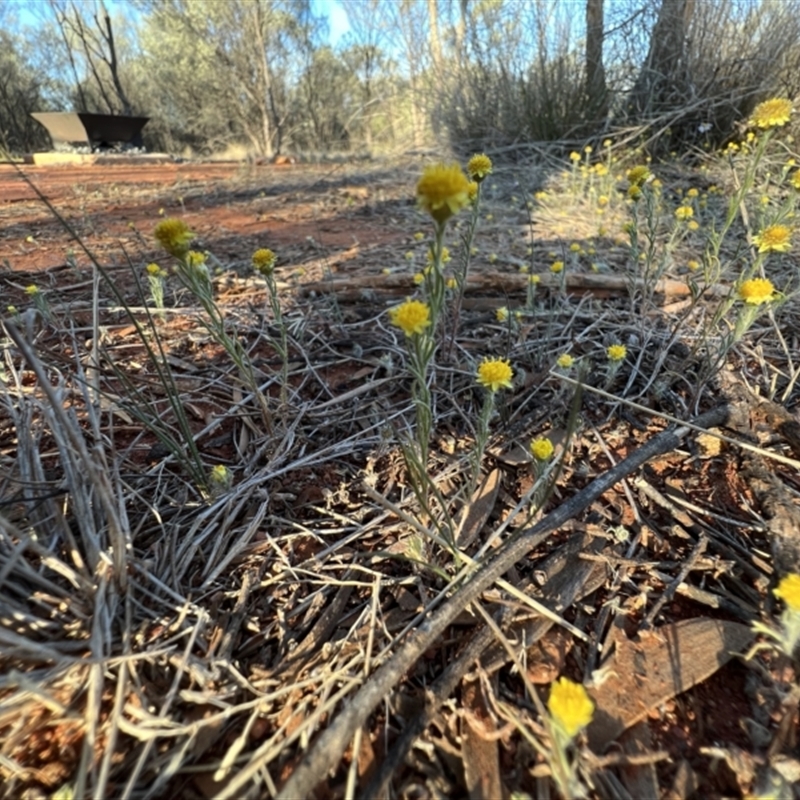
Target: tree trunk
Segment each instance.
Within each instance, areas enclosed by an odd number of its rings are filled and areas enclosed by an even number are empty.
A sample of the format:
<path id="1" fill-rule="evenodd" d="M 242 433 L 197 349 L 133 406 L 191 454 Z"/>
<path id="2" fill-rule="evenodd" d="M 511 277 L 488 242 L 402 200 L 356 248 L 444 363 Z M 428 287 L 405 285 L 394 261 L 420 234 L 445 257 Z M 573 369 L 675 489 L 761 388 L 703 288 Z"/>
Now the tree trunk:
<path id="1" fill-rule="evenodd" d="M 691 96 L 691 78 L 687 61 L 687 31 L 694 9 L 694 0 L 661 0 L 658 18 L 651 34 L 648 55 L 630 96 L 630 112 L 640 118 L 653 117 L 665 111 L 677 109 L 685 105 Z"/>
<path id="2" fill-rule="evenodd" d="M 587 103 L 586 109 L 588 118 L 601 122 L 606 118 L 608 110 L 608 97 L 603 57 L 604 21 L 604 0 L 586 0 L 586 78 L 585 91 Z"/>

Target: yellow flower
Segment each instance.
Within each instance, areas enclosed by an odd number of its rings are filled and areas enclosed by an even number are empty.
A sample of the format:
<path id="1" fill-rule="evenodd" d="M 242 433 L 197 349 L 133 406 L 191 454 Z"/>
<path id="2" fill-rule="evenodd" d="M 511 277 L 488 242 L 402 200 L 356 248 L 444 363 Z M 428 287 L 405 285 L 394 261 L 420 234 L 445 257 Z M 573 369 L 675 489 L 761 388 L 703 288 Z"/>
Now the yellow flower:
<path id="1" fill-rule="evenodd" d="M 415 241 L 419 242 L 423 240 L 424 238 L 424 233 L 422 232 L 416 232 L 413 237 Z"/>
<path id="2" fill-rule="evenodd" d="M 212 486 L 218 489 L 224 489 L 229 488 L 232 481 L 233 475 L 230 469 L 223 465 L 215 465 L 210 472 L 210 482 Z"/>
<path id="3" fill-rule="evenodd" d="M 529 265 L 521 265 L 519 268 L 519 272 L 522 274 L 528 274 L 530 270 L 530 269 Z"/>
<path id="4" fill-rule="evenodd" d="M 606 351 L 608 358 L 611 362 L 618 362 L 623 360 L 627 354 L 626 346 L 621 344 L 613 344 L 608 347 Z"/>
<path id="5" fill-rule="evenodd" d="M 592 153 L 593 149 L 590 145 L 588 145 L 584 147 L 584 151 L 587 155 Z"/>
<path id="6" fill-rule="evenodd" d="M 175 256 L 183 256 L 188 250 L 188 246 L 194 237 L 194 235 L 182 220 L 175 218 L 166 218 L 158 223 L 155 227 L 154 231 L 154 235 L 156 239 L 165 251 Z"/>
<path id="7" fill-rule="evenodd" d="M 425 277 L 422 272 L 418 272 L 413 275 L 412 281 L 417 285 L 421 285 L 424 281 Z"/>
<path id="8" fill-rule="evenodd" d="M 580 252 L 581 248 L 580 244 L 576 242 L 573 242 L 570 246 L 569 248 L 571 252 L 576 253 Z"/>
<path id="9" fill-rule="evenodd" d="M 470 181 L 469 183 L 467 192 L 469 201 L 474 202 L 477 197 L 478 191 L 478 183 L 475 181 Z"/>
<path id="10" fill-rule="evenodd" d="M 467 165 L 467 171 L 471 179 L 477 182 L 483 181 L 486 176 L 492 173 L 492 162 L 490 158 L 484 154 L 477 154 L 471 157 Z"/>
<path id="11" fill-rule="evenodd" d="M 575 683 L 564 676 L 552 684 L 547 706 L 554 723 L 571 739 L 582 729 L 590 723 L 594 712 L 594 704 L 582 684 Z"/>
<path id="12" fill-rule="evenodd" d="M 546 461 L 550 459 L 554 452 L 554 447 L 551 441 L 547 438 L 541 437 L 531 441 L 530 446 L 530 450 L 535 459 L 539 461 Z"/>
<path id="13" fill-rule="evenodd" d="M 699 191 L 695 188 L 690 188 L 687 192 L 687 197 L 691 198 L 695 198 L 699 196 Z"/>
<path id="14" fill-rule="evenodd" d="M 485 358 L 478 367 L 477 374 L 477 381 L 492 392 L 496 392 L 501 388 L 512 388 L 512 381 L 513 371 L 508 361 L 500 358 Z"/>
<path id="15" fill-rule="evenodd" d="M 796 190 L 800 191 L 800 169 L 795 170 L 790 180 L 790 182 Z"/>
<path id="16" fill-rule="evenodd" d="M 442 264 L 448 263 L 451 259 L 449 248 L 443 245 L 442 250 L 442 254 L 441 258 Z M 432 249 L 429 249 L 427 255 L 427 261 L 428 265 L 432 265 L 434 261 L 434 254 Z"/>
<path id="17" fill-rule="evenodd" d="M 574 363 L 574 359 L 571 355 L 567 354 L 563 354 L 558 357 L 556 362 L 558 366 L 564 369 L 568 369 L 572 367 Z"/>
<path id="18" fill-rule="evenodd" d="M 695 271 L 700 268 L 700 263 L 696 260 L 689 260 L 687 263 L 688 268 L 693 271 Z"/>
<path id="19" fill-rule="evenodd" d="M 739 296 L 745 304 L 754 305 L 759 305 L 771 300 L 775 291 L 773 284 L 770 280 L 761 278 L 754 278 L 743 282 L 738 289 Z"/>
<path id="20" fill-rule="evenodd" d="M 496 309 L 495 315 L 498 322 L 503 323 L 507 321 L 509 316 L 509 312 L 508 308 L 504 306 Z"/>
<path id="21" fill-rule="evenodd" d="M 782 599 L 790 611 L 796 613 L 800 613 L 800 575 L 794 573 L 790 573 L 781 579 L 777 587 L 773 590 L 773 594 L 780 599 Z"/>
<path id="22" fill-rule="evenodd" d="M 8 315 L 13 317 L 14 316 L 18 313 L 18 310 L 16 306 L 12 305 L 8 305 L 7 307 L 7 311 Z"/>
<path id="23" fill-rule="evenodd" d="M 266 248 L 262 248 L 255 251 L 252 256 L 252 262 L 256 271 L 263 275 L 267 276 L 272 274 L 276 260 L 276 254 L 271 250 Z"/>
<path id="24" fill-rule="evenodd" d="M 581 157 L 579 153 L 575 151 L 572 151 L 569 155 L 569 159 L 574 162 L 576 163 L 580 161 Z"/>
<path id="25" fill-rule="evenodd" d="M 161 273 L 161 269 L 158 264 L 150 263 L 145 268 L 148 275 L 155 277 L 159 277 Z"/>
<path id="26" fill-rule="evenodd" d="M 595 173 L 599 176 L 602 177 L 608 174 L 608 168 L 605 164 L 601 163 L 597 163 L 594 168 Z"/>
<path id="27" fill-rule="evenodd" d="M 772 98 L 757 105 L 750 120 L 750 124 L 761 129 L 766 129 L 782 126 L 789 122 L 792 112 L 792 104 L 790 100 L 782 98 Z"/>
<path id="28" fill-rule="evenodd" d="M 790 250 L 791 244 L 791 230 L 788 226 L 780 224 L 774 224 L 767 227 L 759 234 L 753 237 L 753 241 L 757 245 L 759 253 L 772 252 L 786 252 Z"/>
<path id="29" fill-rule="evenodd" d="M 556 274 L 562 272 L 564 268 L 564 262 L 559 260 L 553 263 L 550 268 L 551 272 Z"/>
<path id="30" fill-rule="evenodd" d="M 642 191 L 639 185 L 631 185 L 627 191 L 627 196 L 632 200 L 636 201 L 640 199 L 642 195 Z"/>
<path id="31" fill-rule="evenodd" d="M 602 144 L 604 148 L 609 148 L 611 147 L 613 143 L 611 139 L 605 139 Z"/>
<path id="32" fill-rule="evenodd" d="M 650 171 L 646 166 L 641 165 L 631 168 L 627 173 L 627 179 L 630 184 L 640 186 L 650 177 Z"/>
<path id="33" fill-rule="evenodd" d="M 411 251 L 407 251 L 404 255 L 405 259 L 410 262 L 414 260 L 414 253 Z"/>
<path id="34" fill-rule="evenodd" d="M 422 334 L 431 323 L 429 306 L 423 302 L 415 300 L 408 300 L 396 307 L 389 310 L 389 314 L 391 323 L 402 330 L 408 336 Z"/>
<path id="35" fill-rule="evenodd" d="M 445 284 L 446 288 L 451 290 L 456 289 L 458 285 L 457 281 L 455 277 L 450 277 L 446 279 Z"/>
<path id="36" fill-rule="evenodd" d="M 546 191 L 539 191 L 535 193 L 534 197 L 536 201 L 542 202 L 547 199 L 548 196 Z"/>
<path id="37" fill-rule="evenodd" d="M 457 163 L 446 165 L 440 163 L 426 167 L 417 185 L 417 198 L 419 206 L 430 214 L 433 219 L 441 225 L 469 203 L 469 181 Z"/>
<path id="38" fill-rule="evenodd" d="M 597 200 L 597 203 L 600 208 L 606 207 L 609 203 L 609 197 L 605 195 L 600 195 Z"/>
<path id="39" fill-rule="evenodd" d="M 488 257 L 488 261 L 493 264 L 497 261 L 498 257 L 496 253 L 491 253 Z"/>
<path id="40" fill-rule="evenodd" d="M 684 221 L 688 220 L 692 218 L 694 214 L 692 206 L 682 205 L 675 209 L 675 214 L 676 218 L 680 221 Z"/>
<path id="41" fill-rule="evenodd" d="M 698 222 L 694 220 L 690 220 L 687 225 L 688 229 L 693 232 L 699 230 L 700 226 Z"/>
<path id="42" fill-rule="evenodd" d="M 529 275 L 529 284 L 534 285 L 536 285 L 540 283 L 540 276 L 537 274 L 533 274 Z"/>
<path id="43" fill-rule="evenodd" d="M 31 284 L 31 285 L 26 286 L 25 290 L 24 290 L 27 295 L 34 297 L 39 294 L 40 290 L 36 285 Z"/>

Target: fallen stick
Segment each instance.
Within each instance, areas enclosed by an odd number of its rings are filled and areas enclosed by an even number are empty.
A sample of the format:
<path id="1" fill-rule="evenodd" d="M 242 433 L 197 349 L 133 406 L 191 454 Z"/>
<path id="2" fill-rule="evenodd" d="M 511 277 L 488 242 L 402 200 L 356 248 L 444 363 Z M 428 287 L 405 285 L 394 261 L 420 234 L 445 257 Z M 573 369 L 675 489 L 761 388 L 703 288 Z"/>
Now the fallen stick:
<path id="1" fill-rule="evenodd" d="M 334 293 L 340 300 L 353 300 L 362 299 L 365 292 L 381 292 L 395 294 L 410 294 L 416 289 L 411 276 L 405 272 L 387 275 L 355 276 L 338 277 L 301 284 L 297 289 L 301 295 Z M 645 283 L 640 279 L 630 279 L 624 276 L 595 273 L 570 273 L 563 277 L 549 273 L 539 275 L 538 288 L 557 289 L 564 283 L 566 290 L 573 293 L 586 292 L 600 294 L 620 294 L 628 292 L 632 284 L 638 289 L 644 289 Z M 513 294 L 526 293 L 530 276 L 526 274 L 496 272 L 476 273 L 468 275 L 466 292 L 495 292 L 503 294 Z M 662 279 L 655 282 L 654 294 L 665 299 L 690 297 L 692 292 L 686 282 L 672 279 Z M 722 296 L 730 292 L 730 288 L 719 284 L 708 288 L 705 293 L 714 296 Z"/>

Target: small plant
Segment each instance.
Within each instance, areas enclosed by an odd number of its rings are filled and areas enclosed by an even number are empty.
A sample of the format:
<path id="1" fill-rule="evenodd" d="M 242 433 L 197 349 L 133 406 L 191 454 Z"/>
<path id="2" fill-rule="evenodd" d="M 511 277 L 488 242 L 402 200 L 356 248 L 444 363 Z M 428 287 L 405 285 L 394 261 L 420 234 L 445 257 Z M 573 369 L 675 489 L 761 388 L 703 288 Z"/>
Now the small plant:
<path id="1" fill-rule="evenodd" d="M 146 266 L 146 272 L 149 284 L 151 300 L 159 316 L 163 319 L 165 315 L 164 310 L 164 287 L 167 274 L 157 263 L 151 263 Z"/>

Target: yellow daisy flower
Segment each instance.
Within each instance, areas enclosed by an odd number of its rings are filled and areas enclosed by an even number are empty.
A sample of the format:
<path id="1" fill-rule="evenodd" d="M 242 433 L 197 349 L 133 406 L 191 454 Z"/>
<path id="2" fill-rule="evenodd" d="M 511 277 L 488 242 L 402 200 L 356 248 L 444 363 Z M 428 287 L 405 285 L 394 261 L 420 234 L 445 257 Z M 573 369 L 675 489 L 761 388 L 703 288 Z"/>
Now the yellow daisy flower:
<path id="1" fill-rule="evenodd" d="M 402 330 L 408 336 L 418 335 L 423 333 L 425 329 L 431 325 L 430 308 L 426 303 L 415 300 L 408 300 L 396 307 L 389 310 L 389 314 L 391 323 Z"/>
<path id="2" fill-rule="evenodd" d="M 550 268 L 551 272 L 555 274 L 561 273 L 564 268 L 564 262 L 560 260 L 553 262 Z"/>
<path id="3" fill-rule="evenodd" d="M 512 383 L 513 371 L 508 361 L 500 358 L 485 358 L 478 367 L 477 374 L 477 381 L 492 392 L 496 392 L 501 388 L 512 388 Z"/>
<path id="4" fill-rule="evenodd" d="M 572 367 L 574 363 L 574 359 L 571 355 L 567 354 L 563 354 L 558 357 L 556 362 L 559 367 L 563 369 L 568 369 Z"/>
<path id="5" fill-rule="evenodd" d="M 788 252 L 791 247 L 791 230 L 788 226 L 780 224 L 773 224 L 762 230 L 761 233 L 753 237 L 754 242 L 758 248 L 758 253 L 773 252 Z"/>
<path id="6" fill-rule="evenodd" d="M 775 292 L 774 286 L 769 279 L 755 278 L 743 282 L 738 289 L 738 294 L 740 298 L 745 304 L 754 305 L 759 305 L 771 300 Z"/>
<path id="7" fill-rule="evenodd" d="M 789 610 L 795 613 L 800 613 L 800 575 L 792 573 L 782 578 L 777 587 L 773 590 L 773 594 L 778 598 L 783 600 Z"/>
<path id="8" fill-rule="evenodd" d="M 754 110 L 750 120 L 750 124 L 761 129 L 766 129 L 782 126 L 789 122 L 792 112 L 792 104 L 790 100 L 783 98 L 773 98 L 759 104 Z"/>
<path id="9" fill-rule="evenodd" d="M 591 722 L 594 710 L 594 704 L 583 685 L 574 682 L 565 677 L 561 677 L 558 681 L 552 684 L 547 706 L 553 722 L 571 739 Z"/>
<path id="10" fill-rule="evenodd" d="M 680 221 L 686 221 L 692 218 L 694 214 L 692 206 L 682 205 L 675 209 L 675 217 Z"/>
<path id="11" fill-rule="evenodd" d="M 184 255 L 188 250 L 188 245 L 196 236 L 189 230 L 187 225 L 182 220 L 175 218 L 166 218 L 158 223 L 155 227 L 154 232 L 154 236 L 164 250 L 172 255 L 180 257 Z"/>
<path id="12" fill-rule="evenodd" d="M 252 263 L 256 271 L 265 276 L 272 274 L 276 260 L 276 256 L 274 252 L 267 248 L 262 248 L 255 251 L 252 256 Z"/>
<path id="13" fill-rule="evenodd" d="M 457 213 L 469 203 L 469 181 L 457 163 L 446 165 L 440 163 L 426 167 L 417 185 L 417 198 L 419 206 L 430 214 L 437 223 L 443 224 L 453 215 Z"/>
<path id="14" fill-rule="evenodd" d="M 471 157 L 467 165 L 467 172 L 470 178 L 474 181 L 479 182 L 483 181 L 486 176 L 492 173 L 492 162 L 490 158 L 484 154 L 477 154 Z"/>
<path id="15" fill-rule="evenodd" d="M 627 173 L 627 179 L 630 184 L 640 186 L 645 183 L 650 176 L 650 172 L 648 168 L 643 165 L 632 167 Z"/>
<path id="16" fill-rule="evenodd" d="M 606 351 L 608 359 L 613 362 L 618 362 L 623 360 L 627 354 L 627 349 L 625 345 L 621 344 L 613 344 L 608 347 Z"/>

